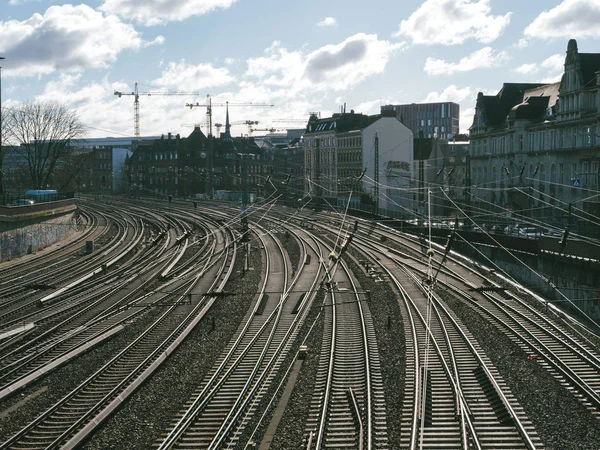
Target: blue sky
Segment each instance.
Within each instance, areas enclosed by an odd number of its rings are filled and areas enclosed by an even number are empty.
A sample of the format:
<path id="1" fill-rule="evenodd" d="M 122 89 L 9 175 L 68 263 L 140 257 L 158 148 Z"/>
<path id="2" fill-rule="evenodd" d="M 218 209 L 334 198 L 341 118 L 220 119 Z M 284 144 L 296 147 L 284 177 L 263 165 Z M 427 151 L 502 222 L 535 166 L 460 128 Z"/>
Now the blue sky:
<path id="1" fill-rule="evenodd" d="M 274 103 L 275 107 L 231 107 L 231 121 L 257 120 L 260 128 L 294 126 L 272 120 L 308 117 L 308 112 L 319 111 L 325 117 L 347 103 L 347 109 L 371 114 L 378 112 L 380 104 L 432 101 L 455 101 L 461 105 L 461 130 L 470 127 L 477 92 L 496 93 L 504 82 L 550 82 L 559 79 L 569 38 L 577 39 L 580 53 L 600 53 L 600 0 L 377 0 L 370 2 L 347 0 L 312 0 L 294 1 L 266 0 L 100 0 L 71 3 L 54 0 L 4 0 L 0 8 L 0 56 L 7 57 L 2 63 L 2 104 L 8 108 L 25 101 L 58 101 L 77 111 L 92 137 L 133 135 L 133 98 L 113 96 L 113 91 L 131 92 L 136 81 L 141 91 L 173 91 L 196 92 L 200 95 L 140 97 L 141 135 L 189 134 L 193 123 L 204 124 L 205 108 L 185 109 L 186 102 L 203 102 L 209 93 L 215 102 Z M 213 122 L 224 122 L 224 108 L 215 107 Z M 235 136 L 249 131 L 243 124 L 233 127 Z"/>

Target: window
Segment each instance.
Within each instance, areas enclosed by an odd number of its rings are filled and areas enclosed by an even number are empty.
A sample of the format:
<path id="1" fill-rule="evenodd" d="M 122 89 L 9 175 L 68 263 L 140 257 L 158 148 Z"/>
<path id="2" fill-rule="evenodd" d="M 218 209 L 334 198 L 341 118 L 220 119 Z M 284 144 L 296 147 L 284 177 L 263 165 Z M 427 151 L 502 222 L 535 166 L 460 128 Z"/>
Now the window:
<path id="1" fill-rule="evenodd" d="M 559 166 L 559 177 L 558 181 L 560 184 L 564 184 L 564 164 L 560 163 Z"/>
<path id="2" fill-rule="evenodd" d="M 509 150 L 510 152 L 514 152 L 514 135 L 510 135 L 509 140 Z"/>
<path id="3" fill-rule="evenodd" d="M 588 162 L 584 162 L 583 165 L 583 179 L 584 177 L 583 183 L 587 185 L 588 181 L 589 183 L 590 167 L 590 163 Z"/>
<path id="4" fill-rule="evenodd" d="M 525 135 L 521 134 L 519 136 L 519 151 L 523 151 L 524 149 L 524 136 Z"/>
<path id="5" fill-rule="evenodd" d="M 584 137 L 583 135 L 584 141 L 584 146 L 589 147 L 592 145 L 592 140 L 591 129 L 590 127 L 586 127 L 585 129 L 584 127 L 585 133 Z"/>
<path id="6" fill-rule="evenodd" d="M 528 151 L 533 151 L 535 147 L 535 133 L 531 132 L 528 135 Z"/>
<path id="7" fill-rule="evenodd" d="M 558 133 L 559 137 L 558 147 L 560 148 L 564 148 L 564 130 L 561 128 Z"/>

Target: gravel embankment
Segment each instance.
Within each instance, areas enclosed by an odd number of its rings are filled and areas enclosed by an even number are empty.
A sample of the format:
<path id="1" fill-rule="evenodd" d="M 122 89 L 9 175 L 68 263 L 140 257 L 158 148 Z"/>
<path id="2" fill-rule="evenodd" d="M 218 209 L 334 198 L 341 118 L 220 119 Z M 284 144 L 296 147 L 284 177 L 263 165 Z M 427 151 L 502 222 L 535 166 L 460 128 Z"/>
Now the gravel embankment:
<path id="1" fill-rule="evenodd" d="M 124 330 L 111 339 L 79 357 L 75 361 L 57 369 L 18 393 L 2 401 L 0 405 L 0 441 L 2 441 L 36 418 L 40 412 L 46 410 L 75 388 L 84 380 L 91 375 L 140 334 L 157 318 L 161 311 L 157 310 L 150 310 L 146 315 L 127 325 Z M 10 407 L 14 407 L 9 414 L 3 414 Z M 37 393 L 45 389 L 42 393 L 36 396 Z"/>
<path id="2" fill-rule="evenodd" d="M 456 300 L 448 294 L 442 291 L 440 295 L 458 316 L 481 345 L 484 351 L 504 379 L 534 425 L 547 450 L 586 450 L 598 448 L 600 440 L 600 422 L 592 416 L 590 412 L 535 360 L 527 360 L 528 355 L 492 324 L 486 320 L 470 306 Z"/>
<path id="3" fill-rule="evenodd" d="M 143 385 L 116 414 L 112 415 L 98 431 L 90 439 L 83 448 L 90 449 L 120 449 L 125 448 L 129 450 L 148 449 L 165 433 L 170 429 L 171 421 L 196 390 L 227 344 L 234 335 L 240 323 L 251 304 L 260 284 L 261 277 L 262 253 L 253 250 L 250 254 L 250 267 L 255 268 L 242 276 L 243 258 L 238 258 L 234 270 L 234 279 L 228 282 L 224 290 L 238 293 L 234 296 L 224 298 L 215 303 L 208 314 L 196 327 L 187 338 L 153 376 L 150 380 Z M 213 332 L 211 321 L 214 316 L 216 326 Z"/>

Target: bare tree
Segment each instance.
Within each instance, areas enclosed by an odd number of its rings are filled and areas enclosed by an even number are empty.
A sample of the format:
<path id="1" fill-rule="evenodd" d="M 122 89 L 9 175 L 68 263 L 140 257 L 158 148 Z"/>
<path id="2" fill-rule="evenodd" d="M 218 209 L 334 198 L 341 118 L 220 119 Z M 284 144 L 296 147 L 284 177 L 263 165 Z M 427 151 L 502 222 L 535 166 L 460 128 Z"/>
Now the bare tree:
<path id="1" fill-rule="evenodd" d="M 34 189 L 41 189 L 49 187 L 53 180 L 53 175 L 57 169 L 69 170 L 69 161 L 76 148 L 76 141 L 83 137 L 84 127 L 78 118 L 75 112 L 69 110 L 63 105 L 53 102 L 28 102 L 16 108 L 8 109 L 6 116 L 5 141 L 13 146 L 14 151 L 20 155 L 26 165 L 30 186 Z M 77 170 L 77 166 L 72 169 Z"/>

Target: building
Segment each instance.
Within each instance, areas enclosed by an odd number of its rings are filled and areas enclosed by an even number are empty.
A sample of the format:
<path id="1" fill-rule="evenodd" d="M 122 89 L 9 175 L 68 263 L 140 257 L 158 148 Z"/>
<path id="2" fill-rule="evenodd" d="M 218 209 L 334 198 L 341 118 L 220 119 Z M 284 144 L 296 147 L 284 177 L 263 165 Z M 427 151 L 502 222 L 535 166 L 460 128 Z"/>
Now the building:
<path id="1" fill-rule="evenodd" d="M 439 103 L 418 103 L 394 105 L 385 105 L 381 107 L 381 112 L 391 112 L 395 113 L 399 120 L 411 130 L 414 136 L 418 136 L 421 130 L 426 138 L 436 138 L 451 139 L 459 133 L 459 126 L 460 106 L 452 102 L 443 102 Z"/>
<path id="2" fill-rule="evenodd" d="M 337 113 L 328 118 L 319 119 L 313 114 L 308 123 L 304 139 L 305 196 L 316 198 L 333 206 L 344 207 L 350 202 L 350 207 L 373 211 L 378 208 L 382 213 L 406 211 L 412 211 L 413 195 L 410 191 L 413 166 L 413 133 L 399 121 L 395 114 L 369 116 L 352 112 Z"/>
<path id="3" fill-rule="evenodd" d="M 501 209 L 544 219 L 545 223 L 563 227 L 566 219 L 565 209 L 569 203 L 575 203 L 577 207 L 592 211 L 597 208 L 596 197 L 590 201 L 583 200 L 598 192 L 598 167 L 600 156 L 598 142 L 600 95 L 600 53 L 579 53 L 576 41 L 570 39 L 567 48 L 563 74 L 560 82 L 550 84 L 534 83 L 505 83 L 499 92 L 491 97 L 478 93 L 474 120 L 470 129 L 472 198 L 473 205 L 497 212 Z"/>
<path id="4" fill-rule="evenodd" d="M 296 206 L 298 199 L 303 197 L 305 179 L 304 162 L 304 139 L 295 139 L 284 147 L 273 149 L 272 154 L 272 167 L 270 181 L 274 184 L 266 183 L 264 195 L 266 199 L 275 189 L 282 190 L 276 194 L 282 193 L 282 199 L 285 203 Z"/>
<path id="5" fill-rule="evenodd" d="M 463 204 L 463 200 L 468 197 L 468 191 L 465 187 L 470 185 L 467 168 L 469 164 L 469 141 L 465 135 L 457 135 L 452 141 L 441 139 L 422 137 L 415 137 L 414 142 L 414 162 L 415 184 L 415 212 L 424 216 L 428 214 L 429 210 L 427 206 L 427 190 L 431 191 L 431 214 L 439 218 L 449 218 L 456 217 L 457 207 L 451 202 L 456 202 L 459 206 Z"/>
<path id="6" fill-rule="evenodd" d="M 129 190 L 132 195 L 156 195 L 177 197 L 200 196 L 223 199 L 241 199 L 244 178 L 249 192 L 258 195 L 258 185 L 264 182 L 271 163 L 264 158 L 264 151 L 249 137 L 231 137 L 229 116 L 227 111 L 225 130 L 219 138 L 207 137 L 197 125 L 187 138 L 169 133 L 159 139 L 145 142 L 138 146 L 127 162 Z"/>

